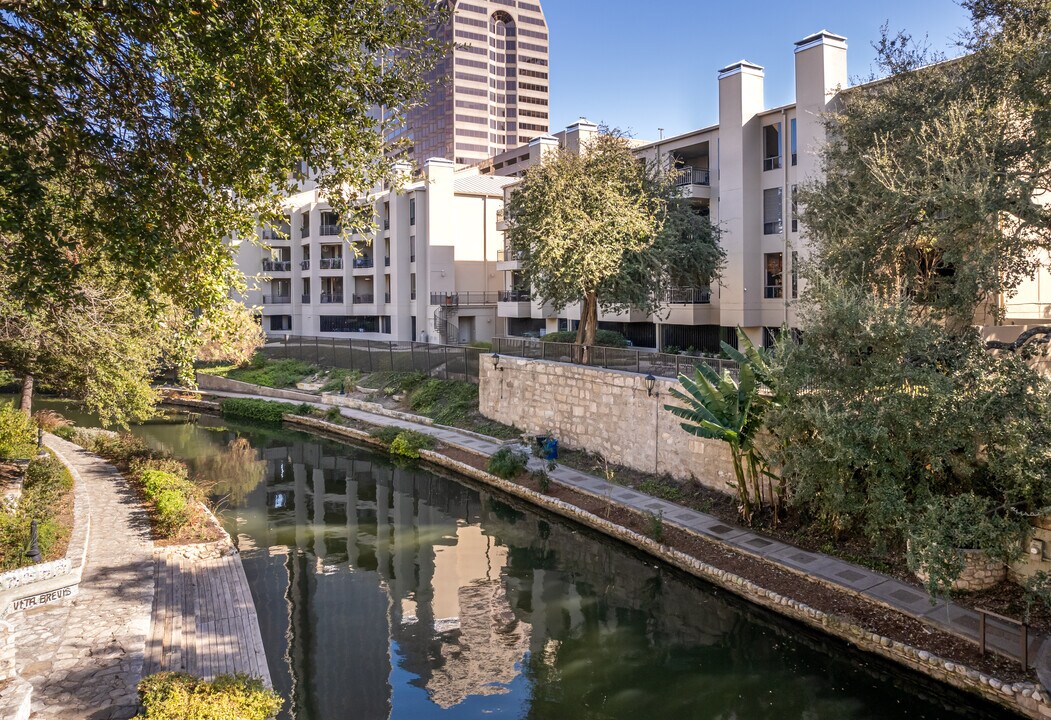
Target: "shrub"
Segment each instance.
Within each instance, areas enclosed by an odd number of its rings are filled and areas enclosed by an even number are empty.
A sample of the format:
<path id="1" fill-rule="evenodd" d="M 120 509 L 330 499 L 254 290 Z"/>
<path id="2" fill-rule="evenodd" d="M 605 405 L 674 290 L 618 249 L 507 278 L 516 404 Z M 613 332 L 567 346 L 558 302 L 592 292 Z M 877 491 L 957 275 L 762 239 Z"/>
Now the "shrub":
<path id="1" fill-rule="evenodd" d="M 614 331 L 606 330 L 597 330 L 595 340 L 595 346 L 601 346 L 619 348 L 624 348 L 628 346 L 628 341 L 626 337 L 621 334 Z M 558 331 L 560 332 L 548 333 L 539 339 L 543 342 L 547 342 L 566 343 L 571 344 L 576 343 L 577 332 L 569 331 Z"/>
<path id="2" fill-rule="evenodd" d="M 137 459 L 131 463 L 130 468 L 133 475 L 140 476 L 145 472 L 150 470 L 159 471 L 180 477 L 186 479 L 188 475 L 187 469 L 184 463 L 173 458 L 161 457 L 149 457 L 151 458 Z"/>
<path id="3" fill-rule="evenodd" d="M 331 407 L 326 411 L 324 416 L 326 420 L 333 423 L 338 422 L 342 419 L 342 413 L 338 407 Z"/>
<path id="4" fill-rule="evenodd" d="M 395 455 L 399 455 L 411 459 L 416 459 L 420 458 L 419 449 L 433 449 L 435 442 L 431 436 L 415 431 L 409 430 L 405 430 L 398 433 L 390 444 L 390 452 Z"/>
<path id="5" fill-rule="evenodd" d="M 195 500 L 199 498 L 200 492 L 196 485 L 186 479 L 185 475 L 147 467 L 140 470 L 135 477 L 142 487 L 146 499 L 152 503 L 157 525 L 162 532 L 170 536 L 175 534 L 191 520 L 190 507 Z M 164 464 L 171 462 L 162 460 L 153 462 Z M 180 472 L 185 474 L 185 467 L 179 467 Z"/>
<path id="6" fill-rule="evenodd" d="M 358 381 L 361 377 L 361 371 L 355 370 L 337 368 L 329 371 L 327 375 L 325 383 L 321 387 L 321 392 L 337 392 L 342 389 L 352 391 L 354 390 Z"/>
<path id="7" fill-rule="evenodd" d="M 72 528 L 61 526 L 55 515 L 66 504 L 73 486 L 73 479 L 64 466 L 52 456 L 40 459 L 34 459 L 28 466 L 25 473 L 22 495 L 16 512 L 0 512 L 0 570 L 13 569 L 27 564 L 28 560 L 25 554 L 29 546 L 32 520 L 38 520 L 38 543 L 43 556 L 49 559 L 53 556 L 58 545 L 69 533 Z"/>
<path id="8" fill-rule="evenodd" d="M 239 419 L 269 424 L 281 424 L 284 414 L 297 414 L 299 407 L 288 403 L 273 402 L 259 399 L 235 398 L 227 398 L 221 402 L 220 410 L 223 417 Z"/>
<path id="9" fill-rule="evenodd" d="M 34 418 L 38 426 L 47 432 L 53 433 L 58 429 L 71 426 L 72 422 L 67 419 L 57 412 L 52 410 L 40 410 L 34 414 Z"/>
<path id="10" fill-rule="evenodd" d="M 530 475 L 531 479 L 536 482 L 540 491 L 545 494 L 549 492 L 551 484 L 550 476 L 546 470 L 535 470 Z"/>
<path id="11" fill-rule="evenodd" d="M 265 720 L 276 715 L 284 702 L 277 694 L 265 687 L 260 679 L 241 674 L 233 675 L 221 675 L 209 682 L 184 673 L 162 672 L 144 678 L 138 685 L 141 702 L 145 710 L 144 720 Z"/>
<path id="12" fill-rule="evenodd" d="M 0 457 L 7 458 L 26 458 L 34 456 L 37 450 L 36 443 L 37 436 L 36 427 L 31 418 L 24 414 L 11 403 L 0 403 Z"/>
<path id="13" fill-rule="evenodd" d="M 647 534 L 655 541 L 659 543 L 663 541 L 665 530 L 663 516 L 663 510 L 657 513 L 651 512 L 647 512 Z"/>
<path id="14" fill-rule="evenodd" d="M 81 444 L 87 449 L 105 458 L 115 464 L 129 468 L 137 462 L 153 457 L 153 452 L 143 441 L 128 433 L 121 434 L 103 431 L 96 431 L 89 434 L 82 433 L 74 438 L 74 442 Z M 86 434 L 86 444 L 75 438 L 85 438 Z"/>
<path id="15" fill-rule="evenodd" d="M 165 489 L 155 495 L 153 502 L 158 524 L 162 530 L 170 534 L 174 534 L 189 521 L 189 510 L 186 497 L 175 489 Z"/>
<path id="16" fill-rule="evenodd" d="M 504 446 L 491 457 L 487 468 L 490 473 L 506 480 L 514 479 L 524 472 L 528 464 L 528 456 L 524 451 Z"/>
<path id="17" fill-rule="evenodd" d="M 318 373 L 318 368 L 314 365 L 297 359 L 268 359 L 257 351 L 248 367 L 238 368 L 227 373 L 228 378 L 262 386 L 276 388 L 293 387 L 305 378 Z"/>
<path id="18" fill-rule="evenodd" d="M 389 426 L 383 426 L 374 428 L 369 432 L 370 436 L 377 439 L 385 445 L 389 447 L 399 435 L 401 431 L 397 427 Z"/>

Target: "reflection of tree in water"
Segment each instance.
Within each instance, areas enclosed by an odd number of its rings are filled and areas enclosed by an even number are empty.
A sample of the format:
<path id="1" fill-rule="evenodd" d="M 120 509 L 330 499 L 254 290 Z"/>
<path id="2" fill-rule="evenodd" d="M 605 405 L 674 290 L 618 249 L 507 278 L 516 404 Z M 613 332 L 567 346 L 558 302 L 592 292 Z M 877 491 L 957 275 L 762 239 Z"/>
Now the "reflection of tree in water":
<path id="1" fill-rule="evenodd" d="M 195 469 L 200 476 L 214 479 L 216 483 L 212 491 L 216 495 L 225 496 L 236 506 L 242 506 L 247 495 L 253 491 L 264 478 L 268 463 L 260 457 L 255 449 L 245 437 L 238 437 L 231 440 L 224 448 L 198 459 Z"/>

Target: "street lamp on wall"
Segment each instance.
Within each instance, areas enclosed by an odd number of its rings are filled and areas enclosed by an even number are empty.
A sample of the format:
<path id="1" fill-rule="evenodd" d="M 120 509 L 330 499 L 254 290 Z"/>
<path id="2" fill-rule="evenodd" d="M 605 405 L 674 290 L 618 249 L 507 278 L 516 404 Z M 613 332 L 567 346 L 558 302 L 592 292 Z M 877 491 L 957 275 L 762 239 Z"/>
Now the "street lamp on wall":
<path id="1" fill-rule="evenodd" d="M 645 380 L 647 392 L 648 396 L 652 396 L 656 381 L 656 379 L 652 373 L 645 375 Z"/>
<path id="2" fill-rule="evenodd" d="M 499 369 L 499 364 L 501 359 L 499 354 L 494 354 L 492 358 L 493 360 L 493 368 L 495 369 Z"/>

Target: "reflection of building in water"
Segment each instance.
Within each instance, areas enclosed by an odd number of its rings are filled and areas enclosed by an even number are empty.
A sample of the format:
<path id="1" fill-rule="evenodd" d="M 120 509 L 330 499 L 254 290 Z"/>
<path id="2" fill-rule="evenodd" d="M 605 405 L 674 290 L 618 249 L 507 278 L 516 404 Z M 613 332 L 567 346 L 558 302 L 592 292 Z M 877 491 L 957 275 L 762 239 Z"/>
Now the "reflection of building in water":
<path id="1" fill-rule="evenodd" d="M 250 581 L 286 598 L 285 616 L 276 618 L 270 608 L 260 608 L 268 659 L 283 658 L 283 668 L 270 667 L 277 689 L 290 698 L 292 717 L 342 717 L 348 707 L 362 720 L 390 716 L 390 644 L 397 643 L 402 666 L 442 709 L 454 706 L 470 696 L 505 692 L 501 685 L 513 680 L 528 649 L 530 627 L 514 616 L 500 578 L 508 552 L 477 526 L 482 510 L 478 494 L 432 475 L 346 456 L 328 456 L 322 444 L 302 444 L 263 451 L 271 466 L 265 492 L 254 492 L 246 501 L 257 508 L 266 503 L 267 513 L 250 514 L 238 532 L 255 538 L 254 545 L 271 548 L 269 555 L 246 553 L 245 562 Z"/>

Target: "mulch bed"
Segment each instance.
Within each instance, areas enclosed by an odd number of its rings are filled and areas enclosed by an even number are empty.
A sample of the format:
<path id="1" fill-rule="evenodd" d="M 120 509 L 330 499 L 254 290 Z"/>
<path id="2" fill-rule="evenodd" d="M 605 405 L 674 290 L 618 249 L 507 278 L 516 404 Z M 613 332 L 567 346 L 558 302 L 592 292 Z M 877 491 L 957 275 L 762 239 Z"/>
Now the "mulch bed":
<path id="1" fill-rule="evenodd" d="M 1035 680 L 1035 672 L 1023 673 L 1017 662 L 991 654 L 982 656 L 974 644 L 883 606 L 833 589 L 762 560 L 734 552 L 718 544 L 669 525 L 665 523 L 662 542 L 703 562 L 751 581 L 764 588 L 794 599 L 820 611 L 849 619 L 867 630 L 965 665 L 1008 682 Z M 650 533 L 650 519 L 634 512 L 553 483 L 547 495 L 572 504 L 595 515 L 645 535 Z M 441 446 L 436 451 L 452 459 L 486 471 L 487 460 L 479 455 L 456 448 Z M 537 484 L 524 474 L 514 482 L 539 493 Z"/>

